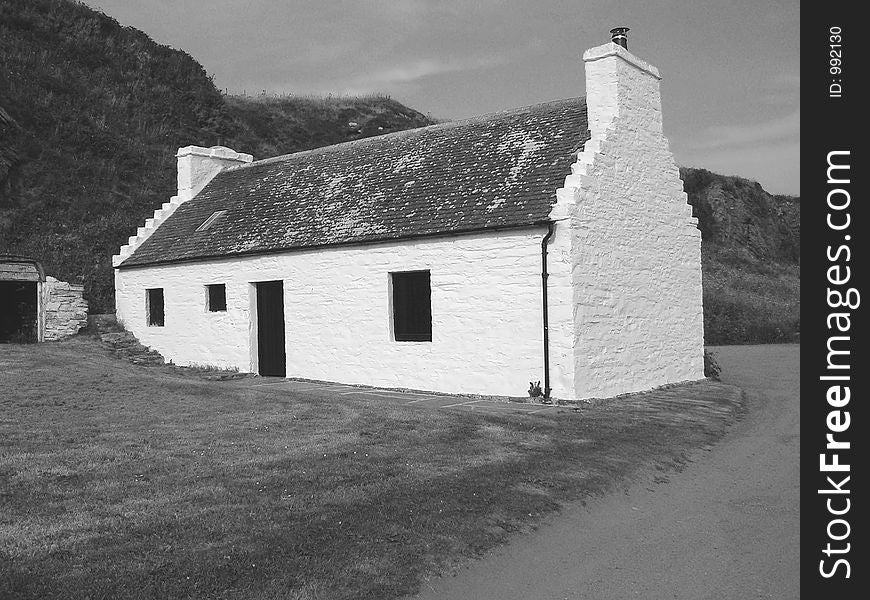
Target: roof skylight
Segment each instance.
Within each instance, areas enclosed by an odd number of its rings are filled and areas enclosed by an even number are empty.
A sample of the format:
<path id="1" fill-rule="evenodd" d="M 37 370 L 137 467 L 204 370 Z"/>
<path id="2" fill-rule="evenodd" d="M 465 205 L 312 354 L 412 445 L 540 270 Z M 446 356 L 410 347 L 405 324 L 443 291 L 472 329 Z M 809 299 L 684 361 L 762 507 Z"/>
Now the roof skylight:
<path id="1" fill-rule="evenodd" d="M 198 232 L 204 231 L 208 229 L 228 211 L 224 210 L 218 210 L 211 214 L 195 231 Z"/>

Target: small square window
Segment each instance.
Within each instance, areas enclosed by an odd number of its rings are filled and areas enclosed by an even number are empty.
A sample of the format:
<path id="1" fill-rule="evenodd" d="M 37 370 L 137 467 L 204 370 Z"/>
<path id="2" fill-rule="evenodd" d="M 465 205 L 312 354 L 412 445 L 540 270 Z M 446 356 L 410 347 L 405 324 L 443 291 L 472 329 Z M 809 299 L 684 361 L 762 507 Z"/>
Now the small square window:
<path id="1" fill-rule="evenodd" d="M 226 288 L 225 284 L 213 284 L 206 286 L 207 292 L 207 310 L 211 312 L 224 312 L 227 310 L 226 303 Z"/>
<path id="2" fill-rule="evenodd" d="M 392 289 L 392 304 L 394 340 L 399 341 L 432 341 L 432 327 L 430 271 L 422 271 L 391 273 Z"/>
<path id="3" fill-rule="evenodd" d="M 164 297 L 163 288 L 146 289 L 146 315 L 148 326 L 164 326 Z"/>

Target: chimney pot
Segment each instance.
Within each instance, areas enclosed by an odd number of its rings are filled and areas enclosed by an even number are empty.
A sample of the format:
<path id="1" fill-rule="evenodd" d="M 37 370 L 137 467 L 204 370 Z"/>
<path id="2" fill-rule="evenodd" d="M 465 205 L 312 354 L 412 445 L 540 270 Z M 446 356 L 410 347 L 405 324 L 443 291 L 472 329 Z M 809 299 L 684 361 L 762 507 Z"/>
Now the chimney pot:
<path id="1" fill-rule="evenodd" d="M 619 45 L 627 50 L 627 33 L 630 29 L 627 27 L 617 27 L 610 30 L 612 42 Z"/>

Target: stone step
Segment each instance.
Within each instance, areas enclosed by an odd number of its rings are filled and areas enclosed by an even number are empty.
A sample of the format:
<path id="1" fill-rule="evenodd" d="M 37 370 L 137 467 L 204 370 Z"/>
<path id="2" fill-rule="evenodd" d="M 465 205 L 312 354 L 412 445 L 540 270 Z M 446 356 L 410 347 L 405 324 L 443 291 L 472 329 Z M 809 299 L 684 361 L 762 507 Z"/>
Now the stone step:
<path id="1" fill-rule="evenodd" d="M 115 356 L 129 361 L 134 364 L 145 365 L 160 365 L 165 364 L 165 360 L 159 352 L 155 351 L 141 343 L 132 333 L 124 329 L 117 321 L 114 315 L 92 315 L 89 321 L 89 326 L 93 332 L 97 334 L 103 345 L 110 349 Z"/>
<path id="2" fill-rule="evenodd" d="M 142 354 L 146 354 L 152 352 L 151 349 L 143 345 L 137 341 L 135 341 L 128 345 L 114 346 L 113 350 L 118 354 L 130 356 Z"/>
<path id="3" fill-rule="evenodd" d="M 138 344 L 138 340 L 133 335 L 128 332 L 112 332 L 101 334 L 100 337 L 101 341 L 114 347 L 123 347 Z"/>
<path id="4" fill-rule="evenodd" d="M 133 364 L 144 365 L 162 365 L 166 363 L 161 355 L 154 353 L 150 353 L 146 354 L 142 354 L 130 357 L 129 359 Z"/>

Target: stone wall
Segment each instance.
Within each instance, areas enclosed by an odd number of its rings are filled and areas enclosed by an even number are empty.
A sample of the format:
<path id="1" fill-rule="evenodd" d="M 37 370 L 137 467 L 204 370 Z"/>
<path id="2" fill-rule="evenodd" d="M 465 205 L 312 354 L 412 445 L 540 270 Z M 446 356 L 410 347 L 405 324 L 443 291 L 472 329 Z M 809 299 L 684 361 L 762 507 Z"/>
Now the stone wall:
<path id="1" fill-rule="evenodd" d="M 87 327 L 87 301 L 83 299 L 83 286 L 70 284 L 48 276 L 42 285 L 43 341 L 54 341 L 75 334 L 82 328 Z"/>
<path id="2" fill-rule="evenodd" d="M 195 146 L 180 147 L 177 156 L 177 171 L 178 193 L 156 210 L 151 218 L 147 219 L 134 235 L 129 237 L 127 244 L 121 246 L 118 254 L 112 257 L 112 266 L 118 266 L 149 238 L 152 233 L 165 221 L 170 217 L 179 206 L 196 195 L 200 191 L 223 169 L 252 162 L 252 155 L 240 153 L 221 146 L 206 148 Z"/>
<path id="3" fill-rule="evenodd" d="M 575 206 L 562 211 L 571 214 L 574 309 L 575 390 L 579 398 L 606 397 L 703 377 L 703 325 L 700 248 L 701 236 L 662 128 L 658 70 L 611 43 L 585 53 L 590 131 L 593 135 L 580 154 L 568 183 L 573 184 Z"/>
<path id="4" fill-rule="evenodd" d="M 541 242 L 547 227 L 533 227 L 526 229 L 313 250 L 148 267 L 115 269 L 117 319 L 143 343 L 179 365 L 200 364 L 256 372 L 256 302 L 253 282 L 281 280 L 284 288 L 286 376 L 350 383 L 457 393 L 526 396 L 530 381 L 543 380 L 541 277 Z M 431 274 L 432 342 L 395 341 L 391 332 L 390 273 L 429 269 Z M 147 326 L 145 300 L 147 288 L 164 288 L 164 326 Z M 226 310 L 218 313 L 206 310 L 206 284 L 226 284 Z M 573 360 L 569 349 L 551 349 L 552 372 L 573 372 L 559 360 Z M 572 398 L 571 381 L 563 378 L 552 384 L 554 397 Z M 551 288 L 569 284 L 567 277 L 551 280 Z M 570 298 L 570 290 L 553 296 Z"/>
<path id="5" fill-rule="evenodd" d="M 115 270 L 117 316 L 142 342 L 177 363 L 230 367 L 257 372 L 255 281 L 283 281 L 287 376 L 351 383 L 460 393 L 523 396 L 530 381 L 543 380 L 541 277 L 541 243 L 546 227 L 524 229 L 207 261 Z M 658 70 L 612 43 L 586 52 L 588 124 L 592 135 L 556 195 L 551 220 L 557 224 L 548 248 L 551 396 L 562 400 L 606 397 L 703 377 L 703 319 L 701 299 L 700 235 L 662 128 Z M 396 342 L 391 335 L 390 272 L 428 269 L 431 273 L 432 342 Z M 164 289 L 165 325 L 149 326 L 146 321 L 146 289 Z M 225 283 L 227 311 L 209 312 L 206 306 L 206 286 Z M 140 239 L 135 236 L 113 263 L 118 266 Z M 158 223 L 157 216 L 138 233 L 145 236 Z"/>

